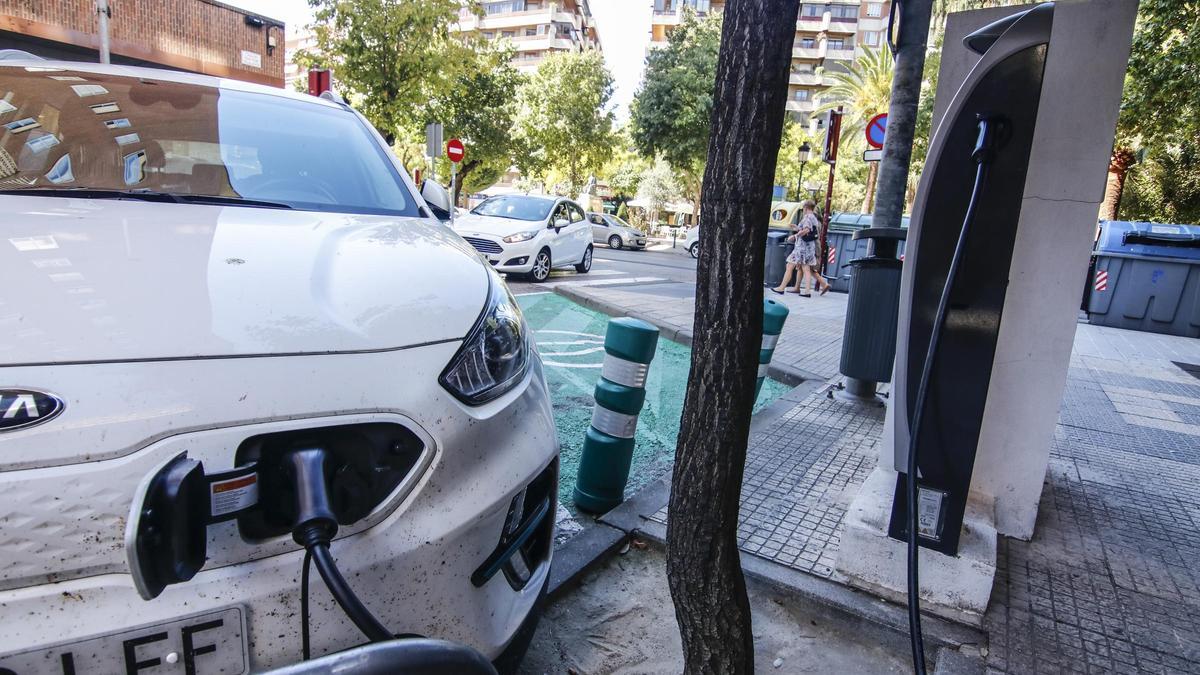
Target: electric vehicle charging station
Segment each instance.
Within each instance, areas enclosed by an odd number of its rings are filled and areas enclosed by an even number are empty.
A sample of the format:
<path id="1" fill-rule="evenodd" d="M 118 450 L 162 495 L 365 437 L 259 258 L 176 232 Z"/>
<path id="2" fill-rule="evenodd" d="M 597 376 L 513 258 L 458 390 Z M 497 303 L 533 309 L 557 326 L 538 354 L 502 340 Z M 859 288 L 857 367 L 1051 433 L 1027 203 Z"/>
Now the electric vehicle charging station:
<path id="1" fill-rule="evenodd" d="M 924 610 L 978 626 L 991 596 L 998 535 L 1031 538 L 1075 333 L 1079 293 L 1085 281 L 1096 216 L 1103 191 L 1137 6 L 1136 0 L 1068 0 L 1060 2 L 952 14 L 948 22 L 930 150 L 912 214 L 901 287 L 895 371 L 878 464 L 846 512 L 837 568 L 851 584 L 900 602 L 919 594 Z M 908 545 L 915 524 L 919 548 Z"/>

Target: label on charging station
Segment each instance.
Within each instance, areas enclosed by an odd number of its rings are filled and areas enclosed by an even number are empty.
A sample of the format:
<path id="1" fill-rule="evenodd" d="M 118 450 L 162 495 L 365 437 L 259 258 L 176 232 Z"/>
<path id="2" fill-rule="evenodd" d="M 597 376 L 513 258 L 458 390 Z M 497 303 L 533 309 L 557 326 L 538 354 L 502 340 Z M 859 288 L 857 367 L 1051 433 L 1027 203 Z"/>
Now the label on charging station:
<path id="1" fill-rule="evenodd" d="M 917 501 L 918 534 L 922 537 L 934 541 L 940 541 L 940 536 L 942 525 L 943 504 L 947 495 L 945 491 L 922 487 L 919 487 Z"/>
<path id="2" fill-rule="evenodd" d="M 254 466 L 249 466 L 218 474 L 209 477 L 210 521 L 215 522 L 233 517 L 256 505 L 259 498 L 259 487 L 258 476 Z"/>

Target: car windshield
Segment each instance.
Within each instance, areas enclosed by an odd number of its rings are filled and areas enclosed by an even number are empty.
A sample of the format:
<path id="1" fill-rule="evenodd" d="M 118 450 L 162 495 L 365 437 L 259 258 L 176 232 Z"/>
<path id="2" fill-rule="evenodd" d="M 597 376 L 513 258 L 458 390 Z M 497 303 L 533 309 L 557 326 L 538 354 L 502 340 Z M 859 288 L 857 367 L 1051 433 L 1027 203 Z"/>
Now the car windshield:
<path id="1" fill-rule="evenodd" d="M 105 198 L 164 196 L 169 200 L 280 207 L 318 211 L 417 216 L 421 213 L 391 161 L 356 114 L 334 105 L 200 85 L 48 67 L 0 67 L 0 193 L 67 194 Z"/>
<path id="2" fill-rule="evenodd" d="M 608 218 L 618 226 L 631 229 L 635 229 L 625 221 L 618 217 L 614 215 L 609 215 Z"/>
<path id="3" fill-rule="evenodd" d="M 538 221 L 546 219 L 556 200 L 541 197 L 523 196 L 499 196 L 487 199 L 471 211 L 475 214 L 485 216 L 490 216 L 529 221 Z"/>

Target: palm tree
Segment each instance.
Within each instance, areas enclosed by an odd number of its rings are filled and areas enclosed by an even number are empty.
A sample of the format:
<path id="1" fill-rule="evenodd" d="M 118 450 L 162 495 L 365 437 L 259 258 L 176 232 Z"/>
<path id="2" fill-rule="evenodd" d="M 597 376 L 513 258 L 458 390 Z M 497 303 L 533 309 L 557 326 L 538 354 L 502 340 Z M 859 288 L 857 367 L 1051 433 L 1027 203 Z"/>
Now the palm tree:
<path id="1" fill-rule="evenodd" d="M 867 49 L 855 59 L 847 71 L 826 73 L 826 79 L 834 83 L 820 95 L 822 104 L 816 111 L 821 112 L 843 105 L 842 140 L 849 138 L 850 134 L 861 134 L 870 118 L 877 114 L 888 110 L 892 83 L 893 57 L 888 49 L 882 47 L 874 49 Z M 866 193 L 862 210 L 868 214 L 873 210 L 876 177 L 878 169 L 878 162 L 870 162 Z"/>

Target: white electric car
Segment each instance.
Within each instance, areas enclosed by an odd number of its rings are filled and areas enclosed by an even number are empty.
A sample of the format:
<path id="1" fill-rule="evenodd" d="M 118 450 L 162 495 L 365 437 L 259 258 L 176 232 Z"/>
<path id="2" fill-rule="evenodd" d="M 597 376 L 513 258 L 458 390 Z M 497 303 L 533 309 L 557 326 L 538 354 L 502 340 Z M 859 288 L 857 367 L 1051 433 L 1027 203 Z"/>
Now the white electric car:
<path id="1" fill-rule="evenodd" d="M 0 429 L 0 673 L 245 673 L 297 662 L 302 656 L 301 575 L 305 552 L 293 539 L 301 486 L 291 459 L 302 449 L 322 452 L 321 482 L 339 527 L 328 549 L 353 593 L 388 631 L 458 641 L 510 670 L 527 645 L 548 578 L 557 477 L 557 444 L 547 388 L 519 309 L 499 275 L 465 242 L 434 218 L 425 200 L 367 121 L 343 103 L 233 81 L 155 70 L 46 61 L 4 62 L 0 66 Z M 314 571 L 308 622 L 313 657 L 367 642 Z M 445 191 L 430 183 L 426 195 L 448 209 Z"/>
<path id="2" fill-rule="evenodd" d="M 573 267 L 578 273 L 587 273 L 591 268 L 593 256 L 591 224 L 586 220 L 583 210 L 573 201 L 563 198 L 526 195 L 503 195 L 489 198 L 474 208 L 468 216 L 455 220 L 454 229 L 499 271 L 524 277 L 535 282 L 545 282 L 553 268 Z"/>

